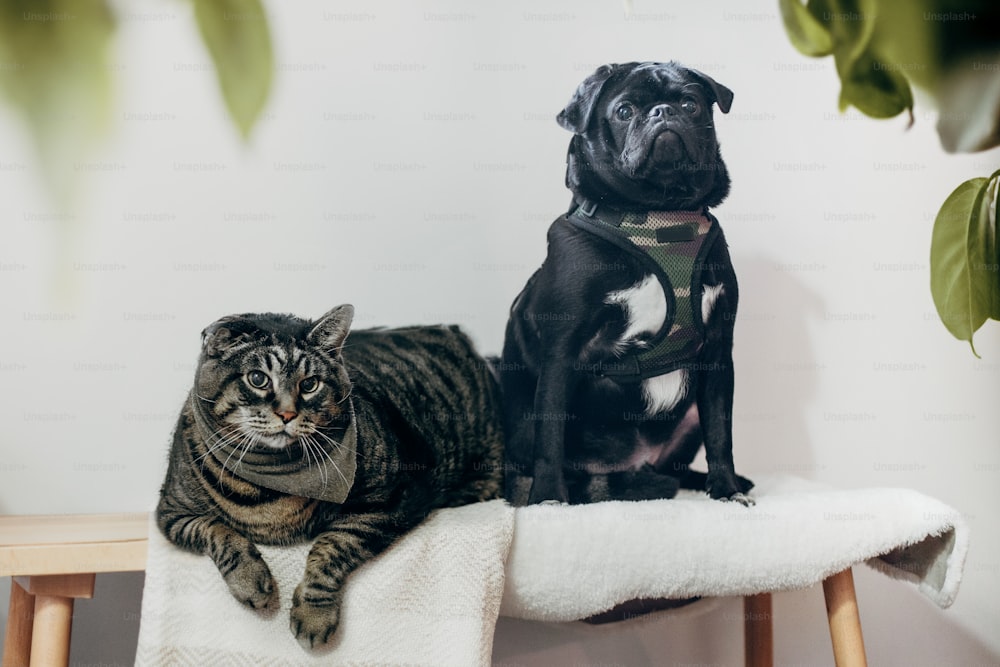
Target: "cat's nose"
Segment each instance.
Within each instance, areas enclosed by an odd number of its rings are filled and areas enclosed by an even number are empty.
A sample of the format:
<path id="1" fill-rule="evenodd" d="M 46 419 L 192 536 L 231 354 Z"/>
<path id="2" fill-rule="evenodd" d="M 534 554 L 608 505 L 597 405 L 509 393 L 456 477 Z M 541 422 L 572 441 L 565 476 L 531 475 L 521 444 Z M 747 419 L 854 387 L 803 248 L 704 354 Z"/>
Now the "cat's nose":
<path id="1" fill-rule="evenodd" d="M 293 420 L 297 415 L 297 413 L 293 411 L 281 411 L 276 413 L 282 420 L 286 424 Z"/>

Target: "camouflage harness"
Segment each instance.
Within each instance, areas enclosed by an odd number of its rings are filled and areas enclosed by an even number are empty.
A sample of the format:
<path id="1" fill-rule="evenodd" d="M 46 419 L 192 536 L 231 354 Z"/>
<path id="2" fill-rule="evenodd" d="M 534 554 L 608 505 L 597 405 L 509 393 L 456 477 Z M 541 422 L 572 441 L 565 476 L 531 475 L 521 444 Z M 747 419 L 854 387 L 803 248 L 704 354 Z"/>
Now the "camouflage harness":
<path id="1" fill-rule="evenodd" d="M 637 381 L 691 367 L 705 342 L 705 334 L 701 311 L 703 285 L 701 275 L 705 260 L 720 231 L 718 221 L 707 211 L 656 211 L 636 213 L 600 208 L 593 202 L 584 202 L 566 217 L 569 223 L 616 245 L 641 262 L 661 283 L 667 303 L 666 315 L 663 325 L 643 349 L 630 352 L 613 363 L 600 365 L 593 372 L 622 382 Z"/>

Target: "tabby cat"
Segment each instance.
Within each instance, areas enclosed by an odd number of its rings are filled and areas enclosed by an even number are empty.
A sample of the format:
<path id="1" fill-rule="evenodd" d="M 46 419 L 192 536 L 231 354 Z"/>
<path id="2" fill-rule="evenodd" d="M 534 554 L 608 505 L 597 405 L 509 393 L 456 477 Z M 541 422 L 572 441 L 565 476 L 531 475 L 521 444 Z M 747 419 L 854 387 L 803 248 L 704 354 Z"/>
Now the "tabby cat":
<path id="1" fill-rule="evenodd" d="M 313 539 L 303 578 L 292 598 L 291 630 L 305 647 L 326 644 L 337 630 L 344 580 L 359 566 L 378 555 L 435 509 L 501 497 L 502 435 L 499 389 L 488 367 L 458 327 L 420 327 L 355 331 L 346 344 L 354 308 L 343 304 L 313 323 L 290 315 L 250 314 L 223 318 L 206 328 L 194 386 L 179 416 L 157 512 L 158 526 L 170 542 L 182 548 L 211 557 L 235 598 L 251 608 L 274 607 L 279 591 L 255 544 L 285 545 Z"/>

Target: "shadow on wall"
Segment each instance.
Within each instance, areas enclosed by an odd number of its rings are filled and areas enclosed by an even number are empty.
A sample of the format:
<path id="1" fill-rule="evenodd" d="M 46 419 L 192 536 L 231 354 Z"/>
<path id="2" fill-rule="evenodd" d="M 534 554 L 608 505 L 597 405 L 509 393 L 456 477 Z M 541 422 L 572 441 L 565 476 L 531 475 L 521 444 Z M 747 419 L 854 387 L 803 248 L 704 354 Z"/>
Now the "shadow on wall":
<path id="1" fill-rule="evenodd" d="M 855 569 L 859 606 L 870 664 L 897 665 L 1000 665 L 1000 654 L 993 653 L 988 646 L 959 625 L 949 610 L 941 610 L 929 601 L 911 585 L 892 580 L 866 567 L 859 567 Z M 963 594 L 960 588 L 955 606 L 963 604 Z"/>
<path id="2" fill-rule="evenodd" d="M 134 664 L 138 640 L 144 573 L 138 572 L 100 574 L 96 576 L 94 598 L 75 600 L 70 655 L 72 665 L 103 665 L 121 667 Z M 6 625 L 11 578 L 0 578 L 0 654 L 4 646 L 3 629 Z"/>
<path id="3" fill-rule="evenodd" d="M 90 600 L 78 600 L 75 606 L 71 653 L 71 665 L 134 665 L 137 648 L 141 613 L 142 592 L 145 576 L 144 572 L 130 572 L 98 575 L 95 584 L 95 597 Z"/>
<path id="4" fill-rule="evenodd" d="M 742 602 L 734 598 L 710 598 L 676 610 L 660 612 L 620 622 L 596 626 L 581 622 L 549 623 L 501 617 L 496 627 L 492 659 L 493 667 L 530 667 L 574 665 L 615 665 L 635 667 L 654 667 L 660 665 L 708 664 L 729 665 L 742 664 Z"/>
<path id="5" fill-rule="evenodd" d="M 814 457 L 805 417 L 817 394 L 819 376 L 824 365 L 816 360 L 807 323 L 824 312 L 824 302 L 797 277 L 800 267 L 782 264 L 775 260 L 759 256 L 737 257 L 733 259 L 740 286 L 740 300 L 737 317 L 734 351 L 736 390 L 734 401 L 734 452 L 739 470 L 770 474 L 785 474 L 814 479 L 821 470 Z"/>

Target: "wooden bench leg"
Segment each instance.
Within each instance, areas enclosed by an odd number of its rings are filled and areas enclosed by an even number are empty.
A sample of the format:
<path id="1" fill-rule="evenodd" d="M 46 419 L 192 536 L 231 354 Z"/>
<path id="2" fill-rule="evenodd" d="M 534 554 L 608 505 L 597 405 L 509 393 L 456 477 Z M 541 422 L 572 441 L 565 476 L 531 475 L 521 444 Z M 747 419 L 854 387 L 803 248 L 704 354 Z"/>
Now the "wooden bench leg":
<path id="1" fill-rule="evenodd" d="M 69 664 L 69 656 L 74 598 L 51 595 L 37 595 L 35 601 L 34 621 L 30 666 L 61 667 Z"/>
<path id="2" fill-rule="evenodd" d="M 6 626 L 2 667 L 23 667 L 29 664 L 34 610 L 34 598 L 16 581 L 12 579 L 11 584 L 9 609 Z"/>
<path id="3" fill-rule="evenodd" d="M 744 628 L 745 650 L 745 666 L 750 667 L 771 667 L 773 663 L 773 632 L 772 599 L 769 592 L 744 597 Z"/>
<path id="4" fill-rule="evenodd" d="M 69 656 L 74 598 L 92 598 L 94 590 L 95 574 L 74 574 L 15 577 L 12 583 L 12 608 L 16 606 L 20 608 L 15 621 L 30 624 L 30 629 L 19 628 L 9 663 L 6 643 L 3 667 L 63 667 L 69 664 Z M 11 626 L 8 620 L 8 632 Z"/>
<path id="5" fill-rule="evenodd" d="M 866 667 L 867 663 L 853 578 L 852 570 L 849 568 L 824 580 L 823 586 L 836 667 Z"/>

